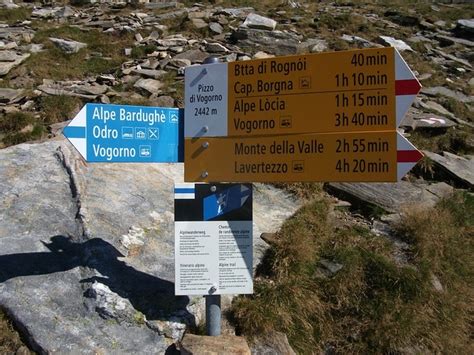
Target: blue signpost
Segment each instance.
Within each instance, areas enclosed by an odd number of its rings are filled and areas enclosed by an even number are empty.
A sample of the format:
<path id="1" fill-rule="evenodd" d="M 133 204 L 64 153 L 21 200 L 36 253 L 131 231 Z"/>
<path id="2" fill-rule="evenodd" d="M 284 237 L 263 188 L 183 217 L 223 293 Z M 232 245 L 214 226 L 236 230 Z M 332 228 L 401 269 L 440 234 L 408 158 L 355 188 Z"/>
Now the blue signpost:
<path id="1" fill-rule="evenodd" d="M 141 106 L 92 104 L 88 103 L 81 110 L 68 126 L 62 132 L 88 162 L 134 162 L 138 163 L 183 162 L 183 145 L 181 141 L 182 118 L 183 114 L 182 110 L 175 108 L 149 107 Z"/>

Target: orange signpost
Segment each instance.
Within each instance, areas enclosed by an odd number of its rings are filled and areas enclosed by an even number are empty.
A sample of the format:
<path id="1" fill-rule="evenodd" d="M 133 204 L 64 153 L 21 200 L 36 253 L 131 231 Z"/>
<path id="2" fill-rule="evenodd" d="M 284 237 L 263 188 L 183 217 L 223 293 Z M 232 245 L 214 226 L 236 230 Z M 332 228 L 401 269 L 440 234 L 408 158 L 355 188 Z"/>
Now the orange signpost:
<path id="1" fill-rule="evenodd" d="M 317 132 L 388 130 L 396 127 L 395 114 L 395 72 L 393 48 L 377 48 L 364 51 L 337 52 L 275 58 L 228 63 L 228 136 Z"/>
<path id="2" fill-rule="evenodd" d="M 214 138 L 185 139 L 185 181 L 207 181 L 276 182 L 323 181 L 395 182 L 401 174 L 406 174 L 403 164 L 416 162 L 422 155 L 404 138 L 395 131 L 312 134 L 300 134 L 284 136 Z"/>
<path id="3" fill-rule="evenodd" d="M 227 182 L 342 181 L 390 182 L 399 180 L 421 158 L 421 154 L 405 139 L 397 133 L 396 129 L 421 87 L 419 83 L 398 52 L 393 48 L 374 48 L 350 51 L 301 55 L 189 67 L 185 76 L 185 181 Z"/>

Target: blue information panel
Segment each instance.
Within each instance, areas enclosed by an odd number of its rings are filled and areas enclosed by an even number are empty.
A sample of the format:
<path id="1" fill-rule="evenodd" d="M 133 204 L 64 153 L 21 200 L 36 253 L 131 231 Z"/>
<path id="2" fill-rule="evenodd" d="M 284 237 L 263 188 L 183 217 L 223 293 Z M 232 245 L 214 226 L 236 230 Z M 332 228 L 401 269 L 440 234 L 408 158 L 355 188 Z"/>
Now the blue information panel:
<path id="1" fill-rule="evenodd" d="M 64 130 L 64 134 L 79 151 L 88 162 L 176 162 L 183 161 L 183 146 L 180 140 L 183 114 L 182 110 L 175 108 L 168 108 L 121 105 L 87 104 L 71 123 Z"/>

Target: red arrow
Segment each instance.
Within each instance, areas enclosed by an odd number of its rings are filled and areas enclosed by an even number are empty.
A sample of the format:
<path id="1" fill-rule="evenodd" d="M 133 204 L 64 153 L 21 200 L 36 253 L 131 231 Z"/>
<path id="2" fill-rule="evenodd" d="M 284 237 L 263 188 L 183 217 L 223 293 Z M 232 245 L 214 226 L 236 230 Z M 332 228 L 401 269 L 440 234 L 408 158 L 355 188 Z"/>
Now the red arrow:
<path id="1" fill-rule="evenodd" d="M 424 155 L 414 147 L 407 139 L 397 132 L 397 179 L 400 181 L 416 164 Z"/>
<path id="2" fill-rule="evenodd" d="M 421 89 L 421 85 L 415 76 L 397 50 L 395 48 L 395 80 L 396 108 L 396 126 L 398 127 L 403 119 L 404 116 L 415 99 L 416 96 Z"/>

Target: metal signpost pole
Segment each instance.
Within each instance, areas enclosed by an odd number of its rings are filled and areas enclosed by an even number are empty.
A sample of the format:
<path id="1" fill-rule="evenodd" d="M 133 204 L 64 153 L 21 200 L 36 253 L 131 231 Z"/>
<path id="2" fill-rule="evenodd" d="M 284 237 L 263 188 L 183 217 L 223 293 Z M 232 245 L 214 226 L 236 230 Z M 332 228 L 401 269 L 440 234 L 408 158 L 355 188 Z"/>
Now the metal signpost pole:
<path id="1" fill-rule="evenodd" d="M 206 332 L 208 336 L 217 336 L 221 335 L 221 295 L 205 295 L 206 315 Z"/>
<path id="2" fill-rule="evenodd" d="M 205 295 L 206 319 L 206 332 L 208 336 L 217 336 L 221 335 L 221 295 Z M 211 57 L 206 58 L 203 62 L 203 64 L 209 64 L 218 63 L 221 61 L 216 57 Z"/>

